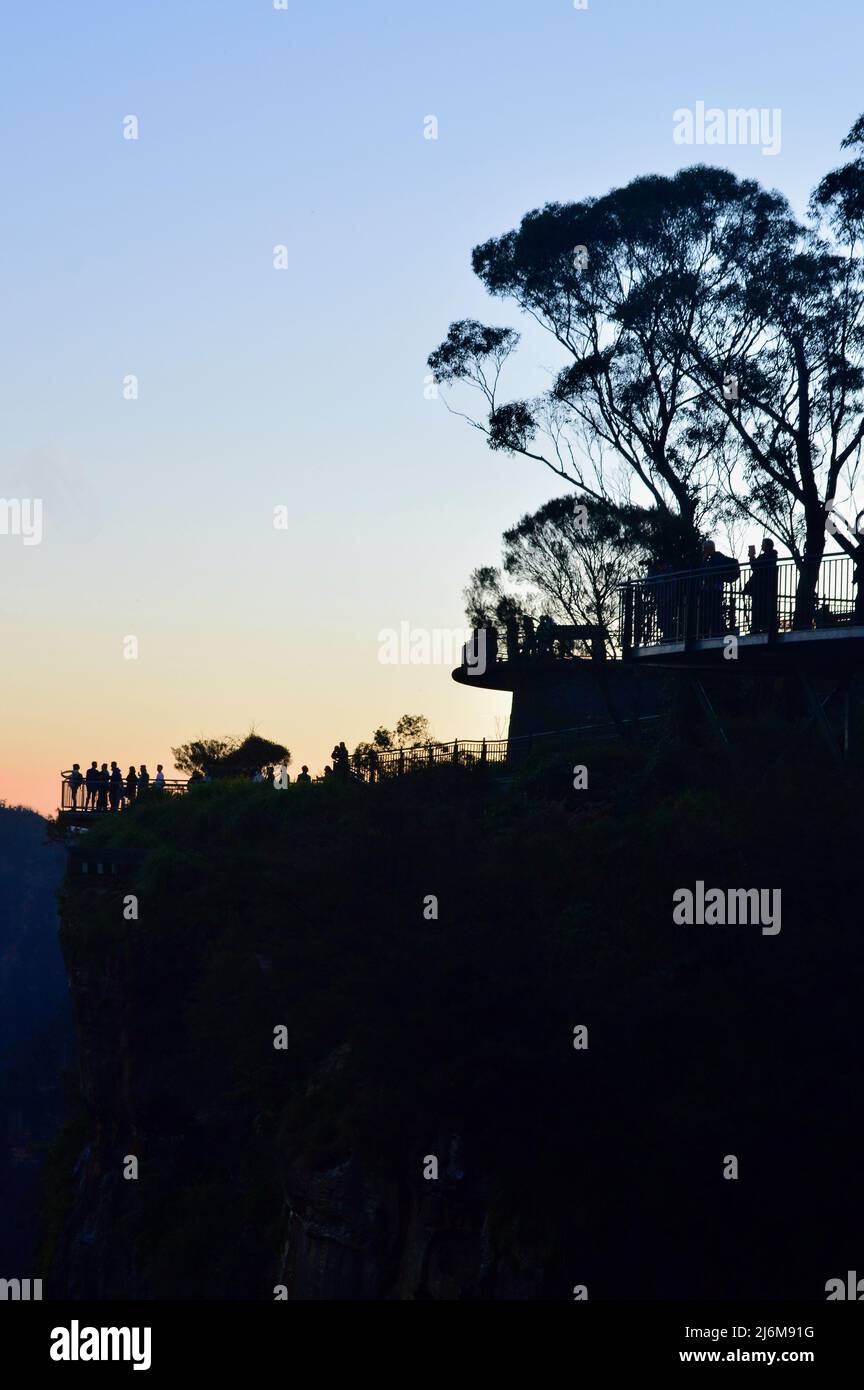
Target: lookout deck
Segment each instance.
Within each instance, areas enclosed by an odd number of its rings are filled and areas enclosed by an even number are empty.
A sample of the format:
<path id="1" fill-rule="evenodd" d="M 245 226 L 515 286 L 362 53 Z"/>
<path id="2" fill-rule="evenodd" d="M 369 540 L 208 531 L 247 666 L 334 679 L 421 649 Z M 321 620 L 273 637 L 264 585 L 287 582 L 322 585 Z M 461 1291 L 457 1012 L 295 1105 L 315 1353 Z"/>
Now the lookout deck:
<path id="1" fill-rule="evenodd" d="M 699 670 L 711 669 L 767 674 L 793 672 L 843 680 L 864 669 L 864 584 L 858 586 L 853 561 L 848 555 L 827 555 L 809 576 L 791 559 L 778 561 L 776 566 L 740 565 L 740 574 L 718 568 L 665 573 L 628 581 L 620 590 L 620 623 L 622 656 L 640 665 Z"/>

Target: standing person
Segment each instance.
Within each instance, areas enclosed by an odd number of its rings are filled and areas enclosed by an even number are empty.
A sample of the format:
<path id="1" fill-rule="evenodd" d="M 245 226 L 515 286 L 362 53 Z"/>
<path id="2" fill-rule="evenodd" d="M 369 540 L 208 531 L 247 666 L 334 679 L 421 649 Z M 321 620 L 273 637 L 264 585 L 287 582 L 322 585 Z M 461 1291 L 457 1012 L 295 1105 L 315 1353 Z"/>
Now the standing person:
<path id="1" fill-rule="evenodd" d="M 154 787 L 156 792 L 160 792 L 164 791 L 165 780 L 163 767 L 160 763 L 157 767 L 157 771 L 154 780 Z"/>
<path id="2" fill-rule="evenodd" d="M 543 614 L 540 618 L 537 629 L 537 652 L 539 657 L 547 657 L 552 655 L 552 643 L 554 631 L 554 622 L 549 614 Z"/>
<path id="3" fill-rule="evenodd" d="M 750 595 L 752 604 L 750 630 L 754 633 L 762 633 L 775 630 L 777 622 L 777 603 L 778 585 L 777 554 L 772 540 L 766 537 L 762 542 L 760 555 L 756 556 L 755 549 L 751 544 L 748 551 L 751 575 L 744 587 L 744 592 Z"/>
<path id="4" fill-rule="evenodd" d="M 99 774 L 97 762 L 94 759 L 85 776 L 85 803 L 84 810 L 88 809 L 92 810 L 96 809 L 99 784 Z"/>
<path id="5" fill-rule="evenodd" d="M 134 765 L 129 768 L 126 780 L 126 799 L 127 805 L 131 807 L 135 803 L 137 792 L 137 774 Z"/>
<path id="6" fill-rule="evenodd" d="M 702 583 L 702 595 L 701 628 L 696 635 L 700 637 L 706 637 L 722 635 L 724 631 L 723 604 L 724 594 L 724 585 L 735 583 L 740 577 L 740 567 L 737 560 L 717 551 L 714 541 L 706 540 L 703 544 L 703 570 L 709 571 Z"/>
<path id="7" fill-rule="evenodd" d="M 149 789 L 150 779 L 146 766 L 142 764 L 139 769 L 137 788 L 137 792 L 139 800 L 146 795 Z"/>
<path id="8" fill-rule="evenodd" d="M 307 765 L 303 765 L 300 773 L 297 777 L 297 784 L 307 784 L 311 783 L 311 778 L 308 767 Z"/>
<path id="9" fill-rule="evenodd" d="M 67 779 L 71 794 L 72 809 L 77 811 L 77 802 L 78 792 L 85 780 L 84 776 L 80 773 L 80 765 L 74 762 L 72 770 Z"/>
<path id="10" fill-rule="evenodd" d="M 348 778 L 350 771 L 350 756 L 344 741 L 340 741 L 338 748 L 339 760 L 338 767 L 333 768 L 344 778 Z"/>
<path id="11" fill-rule="evenodd" d="M 100 812 L 108 810 L 108 798 L 110 786 L 110 776 L 107 763 L 103 762 L 98 774 L 97 802 L 96 809 Z"/>
<path id="12" fill-rule="evenodd" d="M 109 793 L 110 809 L 115 812 L 120 809 L 120 804 L 123 798 L 123 778 L 116 761 L 112 761 L 109 782 Z"/>

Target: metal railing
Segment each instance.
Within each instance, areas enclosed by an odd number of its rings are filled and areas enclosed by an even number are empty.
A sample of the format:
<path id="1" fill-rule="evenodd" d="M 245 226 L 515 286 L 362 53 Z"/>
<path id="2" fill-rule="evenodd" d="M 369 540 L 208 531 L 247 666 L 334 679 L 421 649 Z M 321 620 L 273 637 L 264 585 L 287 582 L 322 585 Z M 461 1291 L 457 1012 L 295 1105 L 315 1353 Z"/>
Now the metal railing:
<path id="1" fill-rule="evenodd" d="M 353 772 L 368 782 L 445 765 L 471 767 L 512 762 L 560 742 L 568 743 L 580 739 L 604 740 L 618 738 L 620 730 L 609 718 L 599 718 L 570 729 L 497 740 L 457 740 L 418 747 L 382 751 L 367 755 L 361 760 L 352 760 Z M 634 720 L 623 720 L 627 727 L 649 728 L 658 722 L 657 716 L 644 716 Z"/>
<path id="2" fill-rule="evenodd" d="M 350 760 L 350 773 L 368 782 L 442 766 L 480 767 L 486 764 L 503 764 L 516 761 L 536 751 L 581 739 L 602 741 L 619 737 L 623 727 L 645 731 L 658 724 L 660 717 L 651 715 L 623 719 L 619 726 L 607 717 L 598 717 L 569 729 L 496 740 L 456 740 L 410 748 L 376 751 Z M 74 800 L 68 772 L 62 772 L 61 811 L 91 814 L 111 813 L 111 804 L 85 804 L 85 786 L 81 785 Z M 117 809 L 127 810 L 139 800 L 161 795 L 176 795 L 185 793 L 189 784 L 185 781 L 166 779 L 162 791 L 151 781 L 146 791 L 132 802 L 124 800 Z M 316 784 L 324 784 L 329 778 L 315 778 Z"/>
<path id="3" fill-rule="evenodd" d="M 97 787 L 93 795 L 89 795 L 85 782 L 73 790 L 70 780 L 72 770 L 61 772 L 61 811 L 94 814 L 109 813 L 113 810 L 129 810 L 138 800 L 161 795 L 176 795 L 185 793 L 188 784 L 186 780 L 166 779 L 161 788 L 152 778 L 144 791 L 137 791 L 131 799 L 127 796 L 124 779 L 123 796 L 116 806 L 112 806 L 110 788 L 106 787 Z"/>
<path id="4" fill-rule="evenodd" d="M 671 644 L 681 644 L 733 634 L 741 636 L 760 634 L 772 636 L 789 631 L 864 625 L 864 583 L 855 583 L 855 566 L 849 555 L 825 555 L 809 575 L 793 558 L 778 560 L 775 565 L 745 563 L 728 569 L 719 567 L 658 574 L 628 581 L 620 589 L 620 628 L 624 655 L 635 649 Z"/>
<path id="5" fill-rule="evenodd" d="M 602 657 L 608 632 L 596 624 L 569 624 L 529 620 L 523 618 L 506 625 L 506 630 L 501 632 L 495 627 L 475 628 L 471 640 L 463 646 L 460 658 L 461 669 L 483 676 L 488 668 L 504 665 L 537 665 L 541 663 L 585 661 L 588 655 Z"/>

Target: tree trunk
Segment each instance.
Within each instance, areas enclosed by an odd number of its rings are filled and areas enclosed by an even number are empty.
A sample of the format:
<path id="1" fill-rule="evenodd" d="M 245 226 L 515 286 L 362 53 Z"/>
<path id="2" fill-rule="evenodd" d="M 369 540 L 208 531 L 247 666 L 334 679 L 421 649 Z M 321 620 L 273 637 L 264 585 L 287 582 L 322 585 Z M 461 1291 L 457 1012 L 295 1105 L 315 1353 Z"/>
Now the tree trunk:
<path id="1" fill-rule="evenodd" d="M 825 547 L 824 526 L 817 532 L 808 527 L 804 553 L 799 571 L 797 584 L 793 617 L 793 628 L 797 630 L 809 629 L 812 625 L 816 607 L 820 567 Z"/>

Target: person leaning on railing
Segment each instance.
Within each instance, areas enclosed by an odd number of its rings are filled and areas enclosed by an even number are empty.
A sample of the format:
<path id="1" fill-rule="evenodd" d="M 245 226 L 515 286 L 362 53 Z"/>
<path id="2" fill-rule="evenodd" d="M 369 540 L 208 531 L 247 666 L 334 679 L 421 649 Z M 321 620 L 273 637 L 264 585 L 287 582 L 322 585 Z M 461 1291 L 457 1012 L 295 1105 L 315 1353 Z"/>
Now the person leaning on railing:
<path id="1" fill-rule="evenodd" d="M 77 798 L 79 789 L 86 780 L 80 771 L 80 765 L 74 762 L 72 770 L 68 776 L 67 781 L 70 788 L 72 807 L 73 811 L 77 809 Z"/>

